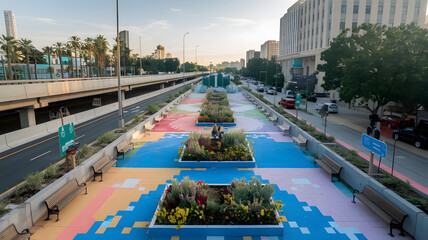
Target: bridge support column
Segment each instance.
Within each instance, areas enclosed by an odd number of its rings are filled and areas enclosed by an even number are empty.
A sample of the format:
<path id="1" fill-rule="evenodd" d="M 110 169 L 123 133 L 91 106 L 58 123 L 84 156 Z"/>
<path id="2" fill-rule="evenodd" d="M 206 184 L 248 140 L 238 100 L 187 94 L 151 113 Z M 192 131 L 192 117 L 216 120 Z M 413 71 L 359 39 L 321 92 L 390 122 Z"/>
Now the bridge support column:
<path id="1" fill-rule="evenodd" d="M 164 83 L 163 83 L 161 84 L 160 85 L 160 89 L 164 89 Z"/>
<path id="2" fill-rule="evenodd" d="M 20 118 L 21 128 L 25 128 L 36 125 L 36 121 L 34 108 L 21 108 L 23 109 L 19 109 L 19 114 Z"/>
<path id="3" fill-rule="evenodd" d="M 172 84 L 172 86 L 175 86 L 176 82 L 177 81 L 173 81 Z"/>
<path id="4" fill-rule="evenodd" d="M 125 92 L 123 89 L 121 92 L 121 98 L 123 102 L 125 99 Z"/>

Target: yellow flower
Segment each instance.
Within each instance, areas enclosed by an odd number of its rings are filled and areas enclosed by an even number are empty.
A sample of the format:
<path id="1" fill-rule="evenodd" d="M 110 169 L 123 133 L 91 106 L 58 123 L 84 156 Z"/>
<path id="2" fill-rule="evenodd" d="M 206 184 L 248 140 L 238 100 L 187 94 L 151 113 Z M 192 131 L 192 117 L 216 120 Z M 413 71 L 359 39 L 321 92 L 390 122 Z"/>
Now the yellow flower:
<path id="1" fill-rule="evenodd" d="M 264 209 L 262 209 L 261 212 L 261 216 L 264 216 Z"/>

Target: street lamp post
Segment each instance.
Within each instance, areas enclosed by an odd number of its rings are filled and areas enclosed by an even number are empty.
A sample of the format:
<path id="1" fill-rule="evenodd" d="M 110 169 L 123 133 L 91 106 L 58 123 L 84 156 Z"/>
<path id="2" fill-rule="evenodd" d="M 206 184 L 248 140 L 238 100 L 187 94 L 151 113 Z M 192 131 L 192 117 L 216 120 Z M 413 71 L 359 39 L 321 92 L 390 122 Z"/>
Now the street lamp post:
<path id="1" fill-rule="evenodd" d="M 119 8 L 118 1 L 120 0 L 116 0 L 117 23 L 117 65 L 116 63 L 117 68 L 118 84 L 118 103 L 119 107 L 118 111 L 119 117 L 118 122 L 118 126 L 119 128 L 123 128 L 124 126 L 124 122 L 122 106 L 121 84 L 120 75 L 120 49 L 119 30 L 119 13 L 118 6 Z"/>
<path id="2" fill-rule="evenodd" d="M 275 84 L 274 99 L 274 106 L 276 106 L 276 102 L 277 86 L 277 64 L 275 61 Z"/>
<path id="3" fill-rule="evenodd" d="M 188 36 L 189 32 L 188 32 L 184 34 L 183 39 L 183 86 L 185 83 L 185 38 L 187 34 Z"/>
<path id="4" fill-rule="evenodd" d="M 307 113 L 308 103 L 308 99 L 309 95 L 308 92 L 308 80 L 309 80 L 307 76 L 306 79 L 306 101 L 305 108 Z"/>
<path id="5" fill-rule="evenodd" d="M 198 66 L 197 61 L 198 63 L 197 54 L 199 45 L 197 45 L 196 48 L 195 52 L 196 50 L 196 75 L 198 72 Z"/>
<path id="6" fill-rule="evenodd" d="M 142 56 L 141 51 L 141 37 L 139 37 L 140 39 L 140 57 L 139 61 L 140 65 L 140 74 L 139 75 L 143 74 L 142 73 L 142 61 L 141 54 Z"/>

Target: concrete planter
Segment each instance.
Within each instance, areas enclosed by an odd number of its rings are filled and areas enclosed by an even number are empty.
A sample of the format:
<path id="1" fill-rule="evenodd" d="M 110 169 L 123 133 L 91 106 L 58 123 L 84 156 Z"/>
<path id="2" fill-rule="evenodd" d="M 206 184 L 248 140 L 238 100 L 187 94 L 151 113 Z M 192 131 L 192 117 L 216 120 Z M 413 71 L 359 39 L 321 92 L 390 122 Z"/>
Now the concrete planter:
<path id="1" fill-rule="evenodd" d="M 284 232 L 284 227 L 281 221 L 276 225 L 184 225 L 180 228 L 176 230 L 177 225 L 155 225 L 157 212 L 160 210 L 160 204 L 158 206 L 151 221 L 148 232 L 150 236 L 186 236 L 249 236 L 253 235 L 264 236 L 282 236 Z M 169 185 L 166 185 L 162 196 L 159 202 L 162 203 L 166 195 L 166 191 L 169 187 Z M 227 186 L 224 184 L 208 184 L 211 186 Z M 277 219 L 279 216 L 278 211 L 276 213 Z"/>
<path id="2" fill-rule="evenodd" d="M 256 166 L 256 162 L 254 157 L 253 156 L 251 161 L 183 161 L 182 159 L 186 146 L 184 146 L 183 151 L 178 162 L 178 166 L 181 168 L 255 168 Z M 251 149 L 249 153 L 252 153 Z"/>
<path id="3" fill-rule="evenodd" d="M 198 122 L 198 120 L 196 120 L 196 126 L 205 127 L 213 127 L 215 123 L 218 126 L 227 127 L 231 127 L 236 126 L 236 121 L 235 121 L 231 123 L 222 123 L 206 122 Z"/>

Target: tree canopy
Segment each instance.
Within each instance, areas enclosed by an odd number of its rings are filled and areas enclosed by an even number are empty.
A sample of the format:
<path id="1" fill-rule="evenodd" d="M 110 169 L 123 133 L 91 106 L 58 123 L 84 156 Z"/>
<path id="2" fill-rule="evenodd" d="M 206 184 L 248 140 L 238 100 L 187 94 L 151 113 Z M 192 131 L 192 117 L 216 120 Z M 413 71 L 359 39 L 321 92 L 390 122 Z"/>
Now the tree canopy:
<path id="1" fill-rule="evenodd" d="M 275 76 L 277 73 L 277 86 L 282 87 L 284 83 L 284 77 L 281 71 L 281 66 L 274 61 L 276 60 L 270 60 L 259 58 L 253 58 L 248 61 L 246 68 L 241 69 L 242 75 L 246 77 L 251 77 L 260 81 L 267 85 L 275 86 Z"/>
<path id="2" fill-rule="evenodd" d="M 428 96 L 426 92 L 428 88 L 428 73 L 427 69 L 428 51 L 428 30 L 412 25 L 389 28 L 382 26 L 370 24 L 364 24 L 351 30 L 346 29 L 334 39 L 329 48 L 321 53 L 321 59 L 326 63 L 318 65 L 318 71 L 325 72 L 323 88 L 327 90 L 339 90 L 340 98 L 347 102 L 360 99 L 364 102 L 372 101 L 374 105 L 366 107 L 373 113 L 377 113 L 378 109 L 391 101 L 402 103 L 405 114 L 415 111 L 421 105 L 428 106 Z"/>

